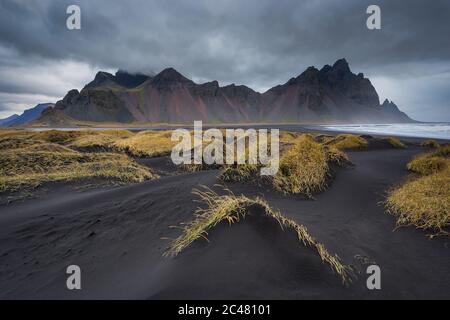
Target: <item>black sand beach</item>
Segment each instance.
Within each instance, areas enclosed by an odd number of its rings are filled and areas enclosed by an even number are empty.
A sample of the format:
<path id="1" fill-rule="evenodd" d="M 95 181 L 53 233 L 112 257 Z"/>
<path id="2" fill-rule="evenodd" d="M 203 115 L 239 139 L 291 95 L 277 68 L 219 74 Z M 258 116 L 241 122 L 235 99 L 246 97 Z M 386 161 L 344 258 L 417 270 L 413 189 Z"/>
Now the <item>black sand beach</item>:
<path id="1" fill-rule="evenodd" d="M 234 183 L 226 185 L 237 194 L 263 196 L 270 204 L 285 215 L 306 226 L 314 237 L 355 269 L 355 280 L 346 288 L 327 265 L 323 264 L 315 252 L 299 243 L 293 232 L 281 230 L 280 226 L 255 212 L 242 221 L 232 226 L 222 224 L 209 231 L 208 242 L 200 239 L 175 258 L 164 258 L 162 254 L 170 241 L 162 238 L 176 238 L 181 231 L 170 227 L 192 220 L 197 204 L 191 190 L 203 185 L 212 187 L 219 182 L 216 170 L 191 173 L 169 173 L 160 179 L 133 185 L 76 191 L 61 184 L 47 185 L 48 191 L 37 197 L 0 205 L 0 299 L 7 299 L 177 299 L 235 299 L 326 299 L 331 298 L 348 299 L 446 299 L 450 298 L 450 251 L 448 238 L 429 239 L 424 231 L 406 227 L 395 230 L 395 218 L 387 214 L 382 203 L 387 189 L 407 176 L 405 166 L 412 156 L 424 151 L 417 146 L 402 150 L 377 148 L 366 151 L 348 153 L 355 167 L 337 169 L 335 179 L 327 190 L 315 196 L 315 200 L 306 200 L 301 197 L 288 197 L 263 188 Z M 66 267 L 72 264 L 80 265 L 82 272 L 82 289 L 74 292 L 66 289 Z M 366 287 L 366 264 L 377 263 L 381 269 L 381 290 L 370 291 Z M 147 160 L 155 169 L 171 170 L 165 158 Z"/>
<path id="2" fill-rule="evenodd" d="M 450 32 L 450 0 L 422 1 L 272 1 L 101 0 L 51 1 L 0 0 L 0 300 L 114 300 L 145 300 L 148 314 L 197 319 L 227 316 L 267 318 L 288 312 L 298 318 L 306 315 L 299 300 L 450 300 L 450 42 L 445 40 Z M 363 317 L 372 312 L 367 310 L 344 310 Z"/>

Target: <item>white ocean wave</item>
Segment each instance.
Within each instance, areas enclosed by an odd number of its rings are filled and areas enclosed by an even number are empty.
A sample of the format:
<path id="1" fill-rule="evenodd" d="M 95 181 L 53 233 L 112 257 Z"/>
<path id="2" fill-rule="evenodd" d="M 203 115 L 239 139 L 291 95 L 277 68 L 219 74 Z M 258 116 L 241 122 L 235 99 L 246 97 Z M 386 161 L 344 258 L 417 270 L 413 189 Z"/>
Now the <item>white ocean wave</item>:
<path id="1" fill-rule="evenodd" d="M 414 137 L 444 139 L 450 139 L 450 123 L 419 123 L 405 124 L 360 124 L 338 125 L 324 125 L 320 127 L 327 130 L 357 133 L 364 133 L 384 135 L 390 135 Z"/>

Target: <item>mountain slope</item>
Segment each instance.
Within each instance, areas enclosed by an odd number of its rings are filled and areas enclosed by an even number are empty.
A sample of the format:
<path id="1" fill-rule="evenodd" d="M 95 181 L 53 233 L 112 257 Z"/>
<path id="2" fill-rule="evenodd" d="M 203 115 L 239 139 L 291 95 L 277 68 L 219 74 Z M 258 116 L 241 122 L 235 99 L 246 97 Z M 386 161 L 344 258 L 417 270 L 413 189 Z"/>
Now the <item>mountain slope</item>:
<path id="1" fill-rule="evenodd" d="M 76 120 L 100 122 L 108 121 L 113 122 L 131 122 L 135 120 L 129 109 L 125 106 L 125 102 L 119 96 L 124 92 L 142 84 L 151 77 L 140 74 L 130 74 L 119 70 L 115 75 L 105 72 L 98 72 L 93 81 L 88 84 L 80 91 L 74 89 L 69 91 L 63 100 L 57 102 L 54 109 L 61 112 L 67 116 Z M 49 112 L 45 116 L 52 119 L 52 113 Z M 51 119 L 45 119 L 41 121 L 48 123 Z M 59 114 L 53 118 L 60 119 Z"/>
<path id="2" fill-rule="evenodd" d="M 221 88 L 217 81 L 210 82 L 199 85 L 188 79 L 172 68 L 168 68 L 133 90 L 128 90 L 117 95 L 125 102 L 128 109 L 137 121 L 166 122 L 170 123 L 183 122 L 190 122 L 194 120 L 202 120 L 210 122 L 229 122 L 250 121 L 256 118 L 255 112 L 260 95 L 249 88 L 242 86 L 229 85 Z"/>
<path id="3" fill-rule="evenodd" d="M 18 115 L 14 116 L 14 115 L 10 117 L 11 119 L 2 123 L 0 123 L 0 125 L 5 126 L 18 126 L 27 124 L 37 119 L 41 116 L 42 111 L 50 107 L 52 107 L 56 104 L 50 103 L 41 103 L 32 108 L 25 110 L 20 116 Z"/>
<path id="4" fill-rule="evenodd" d="M 18 118 L 19 116 L 18 114 L 14 114 L 6 118 L 2 119 L 0 119 L 0 126 L 8 126 L 8 124 Z"/>
<path id="5" fill-rule="evenodd" d="M 397 109 L 380 106 L 378 94 L 368 79 L 361 73 L 357 75 L 351 72 L 346 59 L 340 59 L 332 66 L 326 65 L 320 70 L 310 67 L 296 78 L 292 78 L 285 84 L 272 88 L 263 94 L 263 105 L 268 114 L 267 118 L 277 121 L 289 121 L 293 119 L 297 121 L 312 121 L 316 122 L 325 121 L 354 122 L 407 122 L 412 120 Z"/>
<path id="6" fill-rule="evenodd" d="M 135 75 L 120 71 L 114 75 L 104 72 L 99 72 L 93 81 L 80 90 L 72 90 L 60 101 L 56 105 L 54 109 L 76 120 L 84 121 L 135 122 L 188 123 L 198 119 L 208 123 L 225 122 L 232 123 L 247 122 L 365 122 L 375 123 L 398 122 L 413 122 L 406 114 L 401 112 L 393 102 L 385 101 L 381 106 L 378 95 L 370 81 L 361 74 L 352 73 L 346 59 L 340 59 L 331 66 L 327 65 L 320 70 L 310 67 L 298 76 L 261 94 L 245 86 L 229 85 L 220 87 L 217 81 L 198 84 L 187 78 L 172 68 L 167 68 L 155 76 Z"/>

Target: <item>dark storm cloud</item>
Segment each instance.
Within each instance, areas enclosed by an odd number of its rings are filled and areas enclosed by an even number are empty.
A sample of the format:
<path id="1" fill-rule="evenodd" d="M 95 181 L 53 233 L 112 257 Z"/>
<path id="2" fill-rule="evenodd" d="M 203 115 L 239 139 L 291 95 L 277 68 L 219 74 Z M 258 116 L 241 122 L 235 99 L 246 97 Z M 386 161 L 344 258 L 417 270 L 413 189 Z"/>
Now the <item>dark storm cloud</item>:
<path id="1" fill-rule="evenodd" d="M 53 96 L 63 95 L 66 88 L 51 81 L 39 93 L 39 82 L 22 83 L 19 76 L 10 80 L 1 76 L 9 70 L 10 75 L 16 70 L 40 70 L 35 65 L 45 65 L 53 72 L 54 65 L 68 60 L 91 65 L 83 77 L 74 66 L 70 75 L 62 69 L 58 79 L 72 78 L 83 80 L 95 70 L 124 68 L 133 71 L 158 71 L 170 65 L 197 81 L 218 80 L 222 83 L 242 83 L 257 89 L 264 89 L 287 80 L 311 65 L 320 66 L 345 56 L 355 72 L 363 72 L 389 87 L 378 88 L 383 99 L 385 93 L 394 92 L 393 100 L 398 96 L 393 89 L 400 81 L 414 77 L 422 77 L 424 86 L 423 95 L 439 93 L 426 87 L 430 77 L 437 73 L 448 74 L 450 67 L 450 41 L 446 40 L 450 32 L 450 2 L 446 0 L 439 1 L 367 1 L 361 0 L 339 1 L 309 0 L 305 1 L 245 0 L 122 1 L 97 0 L 93 1 L 18 1 L 0 0 L 0 92 L 13 93 L 37 93 Z M 70 31 L 65 28 L 66 9 L 69 4 L 79 4 L 82 11 L 82 31 Z M 382 30 L 371 31 L 366 28 L 366 7 L 371 4 L 379 4 L 382 11 Z M 401 107 L 415 111 L 416 118 L 421 116 L 419 105 Z M 428 101 L 426 96 L 420 96 L 412 101 Z M 448 91 L 448 85 L 440 83 L 437 87 Z M 441 101 L 434 96 L 429 101 Z M 403 86 L 398 90 L 410 90 Z M 421 87 L 414 83 L 414 88 Z M 450 116 L 447 110 L 447 121 Z"/>

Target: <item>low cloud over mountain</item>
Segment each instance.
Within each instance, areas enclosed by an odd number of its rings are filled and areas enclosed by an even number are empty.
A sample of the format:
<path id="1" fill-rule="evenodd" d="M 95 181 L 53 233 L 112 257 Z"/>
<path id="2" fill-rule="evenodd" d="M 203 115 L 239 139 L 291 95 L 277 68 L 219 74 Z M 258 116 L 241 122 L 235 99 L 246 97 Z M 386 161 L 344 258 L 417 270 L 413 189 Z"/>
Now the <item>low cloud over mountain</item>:
<path id="1" fill-rule="evenodd" d="M 354 74 L 345 59 L 340 59 L 331 66 L 327 65 L 320 69 L 310 67 L 300 75 L 282 84 L 261 93 L 243 85 L 235 85 L 219 86 L 217 81 L 198 84 L 184 76 L 171 67 L 154 76 L 139 74 L 130 74 L 120 71 L 113 75 L 106 72 L 98 72 L 94 80 L 85 86 L 80 92 L 76 89 L 69 91 L 62 101 L 57 102 L 53 110 L 49 110 L 37 121 L 48 124 L 64 115 L 68 119 L 86 121 L 141 122 L 185 123 L 200 120 L 211 123 L 216 122 L 331 122 L 407 122 L 412 120 L 397 108 L 393 102 L 386 101 L 380 106 L 379 96 L 369 80 L 362 73 Z"/>

